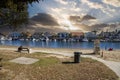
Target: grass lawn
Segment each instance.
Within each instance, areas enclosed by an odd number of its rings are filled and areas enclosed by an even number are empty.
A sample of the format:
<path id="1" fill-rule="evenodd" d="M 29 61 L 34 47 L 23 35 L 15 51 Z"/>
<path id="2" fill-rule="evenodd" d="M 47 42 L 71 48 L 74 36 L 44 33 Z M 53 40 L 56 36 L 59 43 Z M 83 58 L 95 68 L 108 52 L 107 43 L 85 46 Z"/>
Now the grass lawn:
<path id="1" fill-rule="evenodd" d="M 69 64 L 64 64 L 61 62 L 73 61 L 73 58 L 58 58 L 50 56 L 48 56 L 52 54 L 39 53 L 29 54 L 21 54 L 17 52 L 9 51 L 0 51 L 0 57 L 2 57 L 3 58 L 2 63 L 3 67 L 1 71 L 0 69 L 0 80 L 117 80 L 118 77 L 116 76 L 114 72 L 113 72 L 107 67 L 103 64 L 95 60 L 94 60 L 87 58 L 81 58 L 81 62 L 78 64 L 71 63 Z M 9 62 L 9 60 L 14 59 L 19 57 L 23 57 L 34 58 L 39 59 L 39 61 L 33 64 L 27 65 L 20 64 Z"/>

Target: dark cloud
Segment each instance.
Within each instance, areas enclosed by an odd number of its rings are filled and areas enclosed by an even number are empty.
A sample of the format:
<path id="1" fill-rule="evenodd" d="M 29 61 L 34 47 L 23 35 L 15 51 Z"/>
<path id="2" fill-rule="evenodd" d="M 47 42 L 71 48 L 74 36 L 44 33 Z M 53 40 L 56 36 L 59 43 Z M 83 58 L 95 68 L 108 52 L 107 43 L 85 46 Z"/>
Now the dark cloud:
<path id="1" fill-rule="evenodd" d="M 80 16 L 71 16 L 69 17 L 70 21 L 77 21 L 75 22 L 80 21 Z"/>
<path id="2" fill-rule="evenodd" d="M 90 15 L 85 15 L 82 19 L 82 21 L 87 20 L 96 19 L 96 18 Z"/>
<path id="3" fill-rule="evenodd" d="M 59 26 L 59 25 L 56 19 L 49 14 L 43 13 L 38 13 L 37 15 L 32 17 L 31 20 L 32 20 L 41 24 L 41 25 L 48 26 Z"/>
<path id="4" fill-rule="evenodd" d="M 107 24 L 97 24 L 89 26 L 92 30 L 99 30 L 102 29 L 100 30 L 105 29 L 103 28 L 110 26 Z"/>

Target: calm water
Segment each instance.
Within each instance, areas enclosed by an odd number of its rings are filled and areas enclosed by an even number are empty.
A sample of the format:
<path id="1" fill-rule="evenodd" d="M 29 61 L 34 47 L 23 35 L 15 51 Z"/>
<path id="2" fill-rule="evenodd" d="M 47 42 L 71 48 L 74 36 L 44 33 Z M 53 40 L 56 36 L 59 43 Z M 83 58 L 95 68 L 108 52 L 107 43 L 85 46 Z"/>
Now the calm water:
<path id="1" fill-rule="evenodd" d="M 41 41 L 0 41 L 0 45 L 7 45 L 18 46 L 23 45 L 23 46 L 38 47 L 53 48 L 80 48 L 89 49 L 94 48 L 94 43 L 92 42 L 60 42 L 56 41 L 58 42 L 51 41 L 47 42 Z M 120 42 L 101 42 L 100 46 L 101 46 L 102 49 L 105 49 L 105 45 L 107 48 L 111 48 L 109 47 L 116 49 L 120 49 Z"/>

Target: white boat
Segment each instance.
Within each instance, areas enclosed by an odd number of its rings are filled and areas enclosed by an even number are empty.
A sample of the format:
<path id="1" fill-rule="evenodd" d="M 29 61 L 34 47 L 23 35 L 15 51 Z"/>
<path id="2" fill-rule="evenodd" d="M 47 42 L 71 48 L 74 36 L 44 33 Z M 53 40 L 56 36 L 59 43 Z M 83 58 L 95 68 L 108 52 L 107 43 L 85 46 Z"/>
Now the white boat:
<path id="1" fill-rule="evenodd" d="M 70 41 L 75 42 L 76 40 L 77 39 L 71 38 Z"/>
<path id="2" fill-rule="evenodd" d="M 55 42 L 58 40 L 54 39 Z"/>
<path id="3" fill-rule="evenodd" d="M 46 41 L 49 41 L 49 39 L 50 38 L 46 37 Z"/>
<path id="4" fill-rule="evenodd" d="M 12 39 L 12 37 L 6 39 L 9 41 L 13 40 Z"/>
<path id="5" fill-rule="evenodd" d="M 36 41 L 35 37 L 34 39 L 33 37 L 32 41 Z"/>
<path id="6" fill-rule="evenodd" d="M 3 41 L 1 40 L 6 40 L 5 37 L 1 37 L 0 40 Z"/>
<path id="7" fill-rule="evenodd" d="M 26 40 L 22 38 L 18 40 L 20 40 L 22 41 Z"/>
<path id="8" fill-rule="evenodd" d="M 81 41 L 88 42 L 88 40 L 89 39 L 85 38 Z"/>
<path id="9" fill-rule="evenodd" d="M 39 41 L 39 39 L 35 39 L 35 41 Z"/>
<path id="10" fill-rule="evenodd" d="M 99 40 L 102 42 L 105 42 L 107 40 L 101 40 L 103 39 Z"/>
<path id="11" fill-rule="evenodd" d="M 66 39 L 62 40 L 65 42 L 66 42 Z"/>

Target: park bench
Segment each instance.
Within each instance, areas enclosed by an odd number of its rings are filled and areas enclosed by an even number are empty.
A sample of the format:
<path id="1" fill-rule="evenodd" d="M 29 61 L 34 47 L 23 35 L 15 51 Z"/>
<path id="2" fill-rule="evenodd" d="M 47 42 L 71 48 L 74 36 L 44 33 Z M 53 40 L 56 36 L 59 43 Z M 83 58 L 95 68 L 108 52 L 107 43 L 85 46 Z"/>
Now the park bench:
<path id="1" fill-rule="evenodd" d="M 21 46 L 19 47 L 18 48 L 18 52 L 24 51 L 28 51 L 26 52 L 30 53 L 30 49 L 28 48 L 26 48 L 22 46 Z"/>

